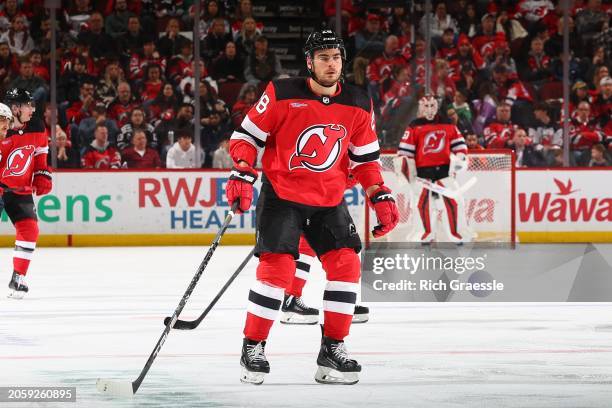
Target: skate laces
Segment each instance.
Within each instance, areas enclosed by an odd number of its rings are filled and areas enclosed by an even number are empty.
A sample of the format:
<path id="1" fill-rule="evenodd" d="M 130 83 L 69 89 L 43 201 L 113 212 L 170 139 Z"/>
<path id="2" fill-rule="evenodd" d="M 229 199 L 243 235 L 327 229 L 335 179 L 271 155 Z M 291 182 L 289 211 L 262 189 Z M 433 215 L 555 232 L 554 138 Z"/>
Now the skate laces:
<path id="1" fill-rule="evenodd" d="M 260 342 L 255 345 L 247 345 L 247 351 L 249 358 L 252 362 L 265 362 L 266 360 L 264 352 L 263 342 Z"/>
<path id="2" fill-rule="evenodd" d="M 296 305 L 303 309 L 310 309 L 303 301 L 301 297 L 295 297 L 295 301 Z"/>
<path id="3" fill-rule="evenodd" d="M 344 342 L 339 342 L 331 345 L 331 350 L 334 357 L 342 362 L 344 362 L 349 361 L 348 352 L 347 350 Z"/>

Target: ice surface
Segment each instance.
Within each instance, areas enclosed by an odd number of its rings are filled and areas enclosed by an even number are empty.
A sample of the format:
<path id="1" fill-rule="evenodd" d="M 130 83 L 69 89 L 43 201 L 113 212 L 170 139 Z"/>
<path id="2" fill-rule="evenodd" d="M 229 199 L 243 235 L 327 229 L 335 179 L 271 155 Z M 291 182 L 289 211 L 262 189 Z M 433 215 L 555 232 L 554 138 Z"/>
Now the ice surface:
<path id="1" fill-rule="evenodd" d="M 0 404 L 4 407 L 309 407 L 609 407 L 612 402 L 612 304 L 371 304 L 371 322 L 354 326 L 347 341 L 348 351 L 364 365 L 360 383 L 354 386 L 327 386 L 314 383 L 320 335 L 318 326 L 274 326 L 266 349 L 272 370 L 261 387 L 239 383 L 239 355 L 247 293 L 255 273 L 255 262 L 251 262 L 199 328 L 193 331 L 171 331 L 163 349 L 134 399 L 120 400 L 96 392 L 96 378 L 103 377 L 130 381 L 136 378 L 162 332 L 162 319 L 173 312 L 207 249 L 192 247 L 164 247 L 160 248 L 38 248 L 28 278 L 30 293 L 21 302 L 0 297 L 0 386 L 77 386 L 77 403 Z M 187 319 L 196 318 L 251 249 L 246 247 L 219 247 L 181 317 Z M 319 266 L 313 268 L 304 299 L 311 305 L 320 307 L 324 278 Z M 1 249 L 0 262 L 7 284 L 10 278 L 11 250 Z"/>

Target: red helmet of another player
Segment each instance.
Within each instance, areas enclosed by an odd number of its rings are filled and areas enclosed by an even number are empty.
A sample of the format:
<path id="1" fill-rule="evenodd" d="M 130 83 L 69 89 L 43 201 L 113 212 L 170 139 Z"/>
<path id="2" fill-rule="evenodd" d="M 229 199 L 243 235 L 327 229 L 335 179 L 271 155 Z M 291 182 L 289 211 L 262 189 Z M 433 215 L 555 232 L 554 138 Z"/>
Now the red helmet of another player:
<path id="1" fill-rule="evenodd" d="M 438 112 L 438 102 L 434 96 L 430 94 L 426 94 L 419 100 L 418 113 L 417 117 L 423 117 L 430 121 L 434 119 Z"/>

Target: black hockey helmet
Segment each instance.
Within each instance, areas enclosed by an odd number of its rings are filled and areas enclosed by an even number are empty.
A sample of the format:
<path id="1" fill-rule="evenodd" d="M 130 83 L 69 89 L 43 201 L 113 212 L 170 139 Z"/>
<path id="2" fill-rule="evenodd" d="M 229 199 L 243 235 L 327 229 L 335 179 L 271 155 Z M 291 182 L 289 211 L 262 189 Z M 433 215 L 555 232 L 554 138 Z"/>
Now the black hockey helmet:
<path id="1" fill-rule="evenodd" d="M 12 88 L 6 92 L 4 99 L 4 103 L 9 106 L 14 105 L 18 105 L 26 103 L 33 103 L 33 98 L 30 92 L 24 89 Z"/>
<path id="2" fill-rule="evenodd" d="M 346 50 L 342 38 L 336 34 L 333 30 L 327 29 L 322 30 L 313 31 L 308 37 L 304 46 L 303 50 L 306 57 L 310 56 L 312 58 L 314 55 L 314 51 L 324 49 L 331 49 L 336 48 L 340 49 L 343 60 L 346 60 Z"/>

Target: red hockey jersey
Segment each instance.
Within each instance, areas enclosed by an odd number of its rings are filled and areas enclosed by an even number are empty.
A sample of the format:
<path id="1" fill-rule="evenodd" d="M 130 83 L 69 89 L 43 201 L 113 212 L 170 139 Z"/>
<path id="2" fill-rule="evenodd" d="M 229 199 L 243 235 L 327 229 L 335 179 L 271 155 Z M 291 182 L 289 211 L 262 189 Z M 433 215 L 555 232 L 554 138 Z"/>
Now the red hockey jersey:
<path id="1" fill-rule="evenodd" d="M 0 160 L 1 182 L 4 185 L 17 190 L 24 187 L 32 187 L 32 182 L 33 174 L 36 170 L 47 169 L 48 140 L 43 123 L 39 120 L 32 120 L 22 129 L 18 130 L 10 129 L 7 134 L 7 136 L 0 144 Z M 25 194 L 30 194 L 31 190 L 22 192 Z"/>
<path id="2" fill-rule="evenodd" d="M 257 151 L 265 148 L 262 159 L 263 172 L 280 198 L 290 201 L 313 206 L 336 206 L 342 201 L 350 167 L 363 187 L 383 183 L 378 160 L 380 151 L 374 123 L 371 101 L 364 91 L 351 85 L 341 84 L 336 94 L 332 96 L 318 96 L 311 90 L 307 78 L 292 78 L 272 81 L 268 85 L 264 93 L 231 136 L 230 152 L 234 161 L 244 160 L 252 165 Z"/>
<path id="3" fill-rule="evenodd" d="M 448 124 L 438 123 L 421 118 L 413 121 L 407 129 L 399 145 L 398 154 L 415 159 L 416 168 L 437 166 L 450 164 L 450 153 L 467 153 L 467 148 L 465 141 L 458 128 L 452 124 Z"/>

